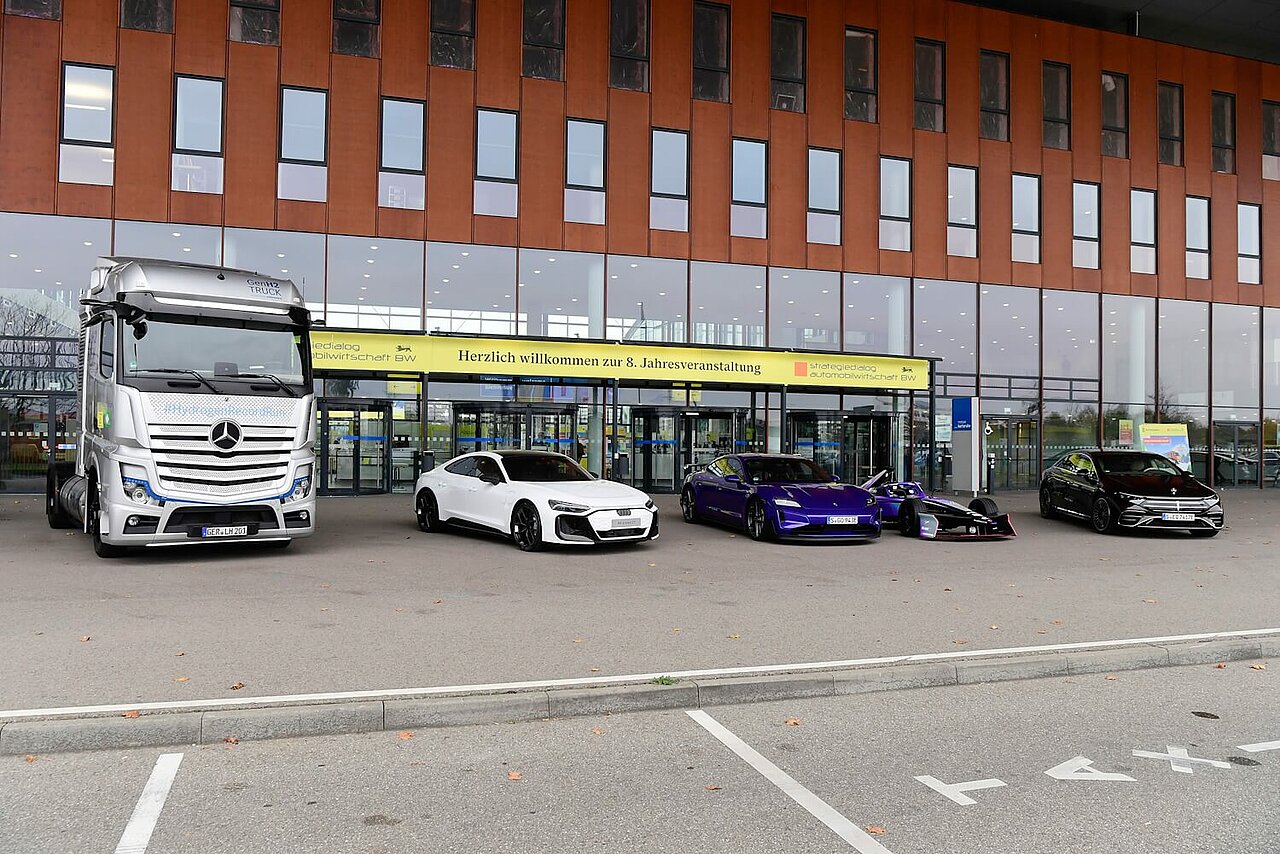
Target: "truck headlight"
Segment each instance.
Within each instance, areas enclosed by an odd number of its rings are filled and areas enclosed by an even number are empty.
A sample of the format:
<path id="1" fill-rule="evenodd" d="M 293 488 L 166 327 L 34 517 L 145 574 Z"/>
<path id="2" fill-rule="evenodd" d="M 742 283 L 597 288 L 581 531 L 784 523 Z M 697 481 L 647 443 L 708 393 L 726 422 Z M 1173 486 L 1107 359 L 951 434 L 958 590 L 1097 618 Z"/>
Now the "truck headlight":
<path id="1" fill-rule="evenodd" d="M 781 507 L 800 508 L 801 504 L 795 500 L 784 498 L 779 498 L 774 501 L 775 505 Z"/>
<path id="2" fill-rule="evenodd" d="M 308 465 L 299 468 L 296 474 L 291 491 L 283 498 L 282 503 L 290 503 L 300 501 L 309 497 L 311 490 L 311 483 L 312 467 Z"/>
<path id="3" fill-rule="evenodd" d="M 578 513 L 586 513 L 591 509 L 587 506 L 581 505 L 555 499 L 551 499 L 547 502 L 550 509 L 557 512 Z"/>
<path id="4" fill-rule="evenodd" d="M 159 506 L 164 502 L 151 490 L 147 477 L 146 469 L 141 466 L 129 464 L 121 464 L 122 488 L 126 497 L 134 503 L 149 506 Z"/>

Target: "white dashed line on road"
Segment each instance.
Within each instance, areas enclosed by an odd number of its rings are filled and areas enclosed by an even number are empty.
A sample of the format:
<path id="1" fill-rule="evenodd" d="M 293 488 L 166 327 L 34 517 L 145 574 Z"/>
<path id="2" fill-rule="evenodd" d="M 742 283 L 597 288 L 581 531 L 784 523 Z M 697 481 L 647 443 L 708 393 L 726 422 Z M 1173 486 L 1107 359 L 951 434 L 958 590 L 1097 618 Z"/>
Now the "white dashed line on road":
<path id="1" fill-rule="evenodd" d="M 691 710 L 686 713 L 734 753 L 798 804 L 819 820 L 861 854 L 892 854 L 875 839 L 789 775 L 771 762 L 702 710 Z"/>
<path id="2" fill-rule="evenodd" d="M 157 761 L 115 850 L 115 854 L 144 854 L 184 755 L 180 753 L 161 754 Z"/>

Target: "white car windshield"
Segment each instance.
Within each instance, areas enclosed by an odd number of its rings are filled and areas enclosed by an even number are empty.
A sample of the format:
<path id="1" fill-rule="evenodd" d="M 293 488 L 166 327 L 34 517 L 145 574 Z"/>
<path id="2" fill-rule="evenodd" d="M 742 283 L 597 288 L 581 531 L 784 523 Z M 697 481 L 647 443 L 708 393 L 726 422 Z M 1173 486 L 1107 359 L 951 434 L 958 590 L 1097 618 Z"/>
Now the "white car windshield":
<path id="1" fill-rule="evenodd" d="M 584 481 L 591 479 L 590 475 L 576 463 L 566 457 L 554 454 L 504 455 L 503 464 L 511 481 L 540 482 Z"/>

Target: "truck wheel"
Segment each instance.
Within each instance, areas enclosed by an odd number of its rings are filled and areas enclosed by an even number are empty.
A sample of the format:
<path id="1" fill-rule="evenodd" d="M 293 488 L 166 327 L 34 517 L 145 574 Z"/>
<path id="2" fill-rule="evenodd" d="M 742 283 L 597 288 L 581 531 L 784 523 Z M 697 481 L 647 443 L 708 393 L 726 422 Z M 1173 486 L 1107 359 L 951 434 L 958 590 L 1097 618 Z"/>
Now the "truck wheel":
<path id="1" fill-rule="evenodd" d="M 64 510 L 59 499 L 59 494 L 62 484 L 57 468 L 52 465 L 47 469 L 46 486 L 46 514 L 49 526 L 53 529 L 68 529 L 76 526 L 74 521 Z"/>
<path id="2" fill-rule="evenodd" d="M 88 528 L 92 539 L 95 554 L 100 558 L 109 559 L 123 556 L 126 552 L 126 548 L 104 542 L 101 538 L 99 517 L 100 509 L 97 494 L 97 483 L 91 483 L 86 512 Z"/>

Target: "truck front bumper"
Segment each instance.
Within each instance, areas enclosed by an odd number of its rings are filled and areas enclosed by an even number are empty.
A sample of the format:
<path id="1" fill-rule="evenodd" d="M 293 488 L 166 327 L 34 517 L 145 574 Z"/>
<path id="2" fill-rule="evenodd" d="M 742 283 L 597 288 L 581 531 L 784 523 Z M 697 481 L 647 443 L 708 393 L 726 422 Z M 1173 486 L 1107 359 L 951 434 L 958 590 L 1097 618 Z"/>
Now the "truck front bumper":
<path id="1" fill-rule="evenodd" d="M 275 500 L 229 505 L 195 504 L 168 500 L 161 506 L 113 503 L 107 511 L 108 522 L 101 534 L 102 541 L 112 545 L 127 546 L 165 546 L 238 541 L 279 541 L 311 536 L 315 530 L 315 501 L 313 497 L 285 504 Z"/>

